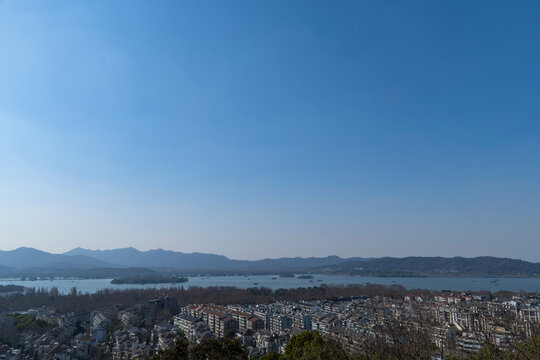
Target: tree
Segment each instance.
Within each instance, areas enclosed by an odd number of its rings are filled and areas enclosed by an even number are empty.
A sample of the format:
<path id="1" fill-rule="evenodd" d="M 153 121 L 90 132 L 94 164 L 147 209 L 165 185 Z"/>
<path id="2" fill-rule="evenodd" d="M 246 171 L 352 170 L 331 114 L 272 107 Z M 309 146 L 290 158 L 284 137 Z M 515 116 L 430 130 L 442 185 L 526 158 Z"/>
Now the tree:
<path id="1" fill-rule="evenodd" d="M 286 345 L 284 359 L 289 360 L 323 360 L 327 359 L 340 360 L 349 360 L 350 357 L 337 342 L 331 339 L 324 339 L 317 331 L 311 332 L 305 331 L 290 338 Z"/>
<path id="2" fill-rule="evenodd" d="M 285 357 L 273 351 L 272 351 L 267 354 L 260 357 L 259 360 L 283 360 L 284 358 Z"/>
<path id="3" fill-rule="evenodd" d="M 154 356 L 153 360 L 190 360 L 188 347 L 190 343 L 183 333 L 180 333 L 177 339 L 176 339 L 174 347 L 170 350 L 160 351 Z"/>
<path id="4" fill-rule="evenodd" d="M 211 339 L 203 341 L 202 343 L 193 347 L 190 353 L 190 359 L 195 360 L 248 360 L 248 354 L 238 339 L 223 338 L 221 339 Z"/>
<path id="5" fill-rule="evenodd" d="M 540 339 L 538 336 L 534 336 L 527 341 L 518 343 L 510 350 L 504 351 L 494 346 L 493 344 L 489 343 L 484 344 L 483 348 L 477 353 L 470 357 L 473 360 L 490 360 L 494 359 L 501 360 L 540 360 Z"/>

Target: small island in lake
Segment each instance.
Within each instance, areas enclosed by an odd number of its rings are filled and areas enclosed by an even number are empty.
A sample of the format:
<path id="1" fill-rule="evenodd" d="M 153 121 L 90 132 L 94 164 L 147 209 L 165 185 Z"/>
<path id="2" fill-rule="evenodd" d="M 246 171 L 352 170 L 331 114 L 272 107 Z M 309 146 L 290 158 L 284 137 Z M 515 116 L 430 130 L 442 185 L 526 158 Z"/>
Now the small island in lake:
<path id="1" fill-rule="evenodd" d="M 145 276 L 141 277 L 133 277 L 119 278 L 111 280 L 111 284 L 136 284 L 140 285 L 149 284 L 159 284 L 168 283 L 172 284 L 188 282 L 188 278 L 184 277 L 179 277 L 173 276 L 175 277 L 155 276 Z"/>

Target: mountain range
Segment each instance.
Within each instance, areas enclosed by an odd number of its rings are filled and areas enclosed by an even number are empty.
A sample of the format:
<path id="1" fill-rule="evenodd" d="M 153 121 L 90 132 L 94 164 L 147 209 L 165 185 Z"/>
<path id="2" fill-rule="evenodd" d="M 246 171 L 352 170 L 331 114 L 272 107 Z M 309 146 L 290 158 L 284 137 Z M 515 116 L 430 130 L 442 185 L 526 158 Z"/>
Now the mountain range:
<path id="1" fill-rule="evenodd" d="M 237 271 L 241 272 L 252 271 L 265 272 L 305 270 L 321 266 L 333 265 L 345 261 L 362 261 L 361 257 L 344 259 L 337 256 L 300 258 L 301 257 L 291 258 L 265 259 L 252 261 L 244 260 L 233 260 L 221 255 L 198 253 L 184 253 L 161 249 L 141 251 L 131 247 L 127 248 L 108 250 L 92 250 L 77 248 L 67 252 L 63 255 L 76 256 L 83 256 L 112 264 L 131 267 L 140 266 L 161 270 L 166 269 L 174 269 L 186 271 Z"/>
<path id="2" fill-rule="evenodd" d="M 321 257 L 265 259 L 252 261 L 244 260 L 234 260 L 222 255 L 199 253 L 184 253 L 160 249 L 141 251 L 131 247 L 111 250 L 93 250 L 76 248 L 62 254 L 54 254 L 27 247 L 23 247 L 10 251 L 0 251 L 0 277 L 31 276 L 73 276 L 104 277 L 139 275 L 145 275 L 157 273 L 208 274 L 276 274 L 305 272 L 365 276 L 540 276 L 540 263 L 534 263 L 508 258 L 484 257 L 467 258 L 461 257 L 445 258 L 441 257 L 371 258 L 343 258 L 336 256 Z"/>
<path id="3" fill-rule="evenodd" d="M 5 277 L 10 272 L 27 273 L 31 270 L 36 273 L 43 272 L 50 274 L 52 269 L 56 269 L 58 273 L 74 273 L 74 270 L 85 270 L 106 269 L 110 272 L 114 269 L 124 269 L 129 268 L 138 269 L 145 268 L 157 272 L 214 273 L 277 273 L 301 271 L 308 271 L 309 269 L 336 264 L 345 261 L 362 261 L 361 257 L 344 259 L 337 256 L 322 257 L 265 259 L 253 261 L 243 260 L 233 260 L 221 255 L 198 253 L 184 253 L 160 249 L 141 251 L 132 247 L 108 250 L 91 250 L 78 247 L 62 254 L 54 254 L 31 248 L 22 247 L 11 251 L 0 251 L 0 277 Z"/>
<path id="4" fill-rule="evenodd" d="M 386 257 L 375 259 L 369 259 L 362 261 L 345 261 L 318 269 L 322 272 L 360 276 L 404 276 L 411 277 L 434 276 L 540 276 L 540 263 L 533 263 L 515 259 L 483 256 L 471 258 L 457 257 L 448 258 L 440 257 L 412 257 L 398 258 Z"/>
<path id="5" fill-rule="evenodd" d="M 11 268 L 40 268 L 44 267 L 49 268 L 97 268 L 115 266 L 95 258 L 81 255 L 76 255 L 54 254 L 32 248 L 25 247 L 21 247 L 17 249 L 9 251 L 0 251 L 0 266 Z"/>

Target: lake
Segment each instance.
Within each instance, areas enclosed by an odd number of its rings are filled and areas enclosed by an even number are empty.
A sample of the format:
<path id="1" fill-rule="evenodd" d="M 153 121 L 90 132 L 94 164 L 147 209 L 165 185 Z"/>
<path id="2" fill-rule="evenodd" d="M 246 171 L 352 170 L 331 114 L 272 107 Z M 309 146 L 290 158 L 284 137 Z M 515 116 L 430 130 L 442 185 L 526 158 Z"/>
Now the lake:
<path id="1" fill-rule="evenodd" d="M 167 288 L 172 286 L 187 288 L 191 286 L 207 287 L 212 286 L 231 286 L 240 288 L 259 287 L 267 287 L 272 289 L 285 288 L 312 287 L 324 284 L 331 286 L 368 283 L 388 285 L 397 284 L 401 285 L 408 289 L 420 288 L 433 290 L 474 291 L 484 290 L 493 291 L 504 290 L 517 292 L 521 290 L 540 293 L 540 278 L 440 278 L 430 277 L 414 278 L 368 277 L 332 276 L 315 274 L 312 279 L 300 279 L 292 277 L 282 277 L 269 275 L 243 276 L 190 277 L 188 282 L 180 284 L 150 284 L 146 285 L 124 284 L 111 284 L 109 279 L 59 280 L 46 280 L 26 281 L 1 279 L 0 285 L 14 284 L 36 289 L 43 288 L 48 289 L 55 287 L 62 293 L 68 293 L 74 286 L 80 293 L 92 293 L 104 289 L 122 289 Z"/>

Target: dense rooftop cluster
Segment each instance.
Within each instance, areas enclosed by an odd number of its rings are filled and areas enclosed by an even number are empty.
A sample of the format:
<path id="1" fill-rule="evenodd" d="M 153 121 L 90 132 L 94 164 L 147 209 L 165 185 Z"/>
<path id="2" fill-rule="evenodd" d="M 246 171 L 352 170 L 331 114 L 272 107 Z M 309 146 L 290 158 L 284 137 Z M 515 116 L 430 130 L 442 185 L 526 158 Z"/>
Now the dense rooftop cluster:
<path id="1" fill-rule="evenodd" d="M 334 341 L 351 356 L 374 356 L 378 354 L 385 358 L 394 358 L 395 353 L 412 353 L 415 358 L 442 359 L 450 356 L 465 357 L 477 352 L 487 345 L 499 350 L 512 351 L 518 343 L 538 334 L 540 325 L 540 298 L 533 296 L 515 295 L 505 298 L 459 293 L 442 292 L 433 296 L 407 295 L 401 298 L 378 296 L 345 297 L 328 300 L 280 301 L 267 304 L 226 305 L 206 304 L 192 304 L 180 307 L 178 299 L 166 296 L 128 307 L 118 304 L 96 309 L 86 314 L 60 313 L 47 307 L 35 308 L 17 312 L 5 311 L 0 315 L 0 334 L 9 334 L 1 329 L 15 329 L 18 339 L 0 338 L 0 359 L 89 359 L 93 358 L 124 359 L 140 359 L 157 357 L 162 351 L 173 348 L 181 333 L 192 346 L 223 337 L 234 338 L 241 343 L 249 357 L 256 358 L 286 352 L 286 346 L 291 337 L 306 331 L 315 331 L 323 337 Z"/>

